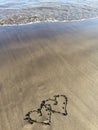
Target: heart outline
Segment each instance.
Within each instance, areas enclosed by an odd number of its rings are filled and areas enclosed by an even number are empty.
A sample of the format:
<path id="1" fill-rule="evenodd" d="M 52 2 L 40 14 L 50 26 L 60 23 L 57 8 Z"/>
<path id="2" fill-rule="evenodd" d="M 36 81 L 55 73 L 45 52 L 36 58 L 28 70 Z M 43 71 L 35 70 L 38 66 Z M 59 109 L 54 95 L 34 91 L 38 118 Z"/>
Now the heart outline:
<path id="1" fill-rule="evenodd" d="M 36 109 L 38 110 L 29 111 L 25 116 L 24 120 L 27 120 L 30 124 L 37 123 L 46 125 L 50 125 L 51 123 L 51 111 L 49 111 L 51 106 L 50 105 L 47 107 L 43 104 L 43 100 L 40 106 L 41 106 L 43 107 Z M 46 112 L 47 110 L 48 116 L 48 121 L 47 119 L 48 122 L 43 121 L 41 122 L 37 120 L 31 118 L 30 115 L 35 112 L 38 114 L 40 115 L 38 116 L 43 116 L 42 110 L 45 109 Z"/>
<path id="2" fill-rule="evenodd" d="M 55 98 L 51 99 L 53 98 L 48 98 L 50 99 L 45 100 L 47 106 L 47 102 L 49 101 L 53 101 L 54 103 L 54 105 L 58 105 L 57 97 L 58 98 L 63 97 L 65 101 L 64 104 L 65 104 L 64 107 L 64 112 L 63 113 L 59 111 L 53 110 L 52 108 L 52 104 L 51 107 L 51 111 L 52 113 L 56 113 L 61 114 L 65 116 L 69 113 L 67 113 L 67 108 L 66 110 L 68 100 L 66 96 L 64 95 L 54 95 L 53 97 Z"/>

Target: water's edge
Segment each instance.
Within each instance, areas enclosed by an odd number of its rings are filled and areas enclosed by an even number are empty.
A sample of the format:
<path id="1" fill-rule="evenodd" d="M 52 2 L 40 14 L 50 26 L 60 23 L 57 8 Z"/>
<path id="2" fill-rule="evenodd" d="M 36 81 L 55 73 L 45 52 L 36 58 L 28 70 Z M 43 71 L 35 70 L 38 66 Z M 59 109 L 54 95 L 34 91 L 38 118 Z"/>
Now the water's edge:
<path id="1" fill-rule="evenodd" d="M 84 19 L 78 20 L 64 21 L 56 21 L 58 20 L 50 21 L 39 21 L 33 22 L 22 24 L 8 24 L 0 25 L 0 27 L 9 27 L 12 26 L 10 27 L 14 26 L 12 27 L 17 26 L 15 27 L 20 26 L 24 26 L 37 24 L 40 23 L 38 24 L 45 23 L 67 23 L 80 22 L 85 21 L 98 20 L 98 17 L 93 17 L 95 18 Z"/>

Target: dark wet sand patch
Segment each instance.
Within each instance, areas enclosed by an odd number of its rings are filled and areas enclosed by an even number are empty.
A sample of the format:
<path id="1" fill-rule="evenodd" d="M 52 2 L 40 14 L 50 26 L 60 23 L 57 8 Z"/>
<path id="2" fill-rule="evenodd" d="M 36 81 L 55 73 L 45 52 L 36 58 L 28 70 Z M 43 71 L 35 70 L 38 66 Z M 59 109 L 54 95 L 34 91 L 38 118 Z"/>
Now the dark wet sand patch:
<path id="1" fill-rule="evenodd" d="M 59 130 L 63 129 L 80 130 L 97 130 L 98 128 L 97 121 L 98 123 L 98 107 L 97 103 L 98 95 L 98 42 L 98 19 L 94 20 L 89 20 L 80 22 L 64 23 L 41 23 L 29 25 L 0 27 L 0 123 L 0 130 L 27 130 L 25 129 L 39 130 L 39 128 L 44 130 Z M 23 120 L 25 113 L 32 109 L 37 109 L 38 105 L 42 100 L 52 96 L 59 93 L 67 96 L 69 100 L 68 105 L 68 116 L 62 118 L 60 115 L 55 114 L 52 118 L 52 122 L 51 126 L 35 125 L 30 126 Z"/>

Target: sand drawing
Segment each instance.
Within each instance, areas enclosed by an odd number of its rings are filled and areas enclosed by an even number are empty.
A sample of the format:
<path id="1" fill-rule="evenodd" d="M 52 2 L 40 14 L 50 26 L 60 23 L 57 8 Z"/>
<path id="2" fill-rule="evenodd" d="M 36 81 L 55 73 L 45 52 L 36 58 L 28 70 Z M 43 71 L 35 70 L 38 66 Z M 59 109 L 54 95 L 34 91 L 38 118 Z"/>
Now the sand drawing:
<path id="1" fill-rule="evenodd" d="M 45 100 L 42 101 L 38 109 L 30 111 L 26 114 L 24 120 L 28 121 L 30 124 L 37 123 L 45 125 L 51 125 L 51 118 L 52 114 L 57 114 L 55 113 L 60 114 L 64 116 L 68 115 L 67 114 L 67 108 L 66 110 L 68 100 L 66 96 L 64 95 L 54 95 L 53 98 L 49 98 Z"/>

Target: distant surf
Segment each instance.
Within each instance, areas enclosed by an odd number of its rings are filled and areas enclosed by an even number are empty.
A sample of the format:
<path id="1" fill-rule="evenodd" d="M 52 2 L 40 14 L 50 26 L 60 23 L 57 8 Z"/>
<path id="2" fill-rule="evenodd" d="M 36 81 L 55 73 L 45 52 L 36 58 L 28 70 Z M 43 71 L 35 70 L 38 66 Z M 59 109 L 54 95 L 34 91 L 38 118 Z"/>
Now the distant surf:
<path id="1" fill-rule="evenodd" d="M 59 22 L 67 21 L 80 20 L 92 18 L 98 17 L 98 1 L 96 0 L 94 0 L 91 4 L 91 0 L 85 0 L 85 3 L 83 0 L 77 1 L 79 0 L 61 0 L 59 3 L 59 0 L 54 0 L 54 2 L 53 2 L 50 0 L 49 0 L 45 2 L 45 0 L 21 0 L 21 2 L 18 0 L 16 1 L 18 2 L 14 2 L 14 0 L 11 0 L 10 2 L 7 0 L 1 0 L 0 7 L 0 25 L 16 25 L 32 23 L 40 22 L 55 21 L 61 21 Z"/>

